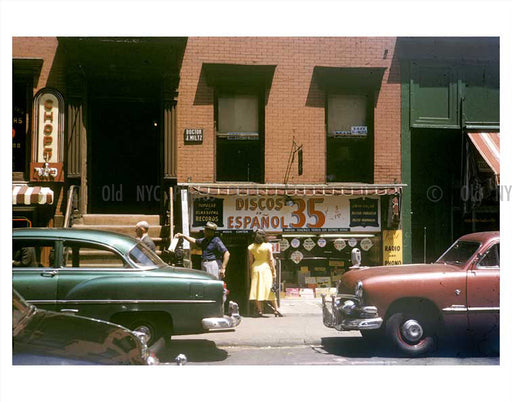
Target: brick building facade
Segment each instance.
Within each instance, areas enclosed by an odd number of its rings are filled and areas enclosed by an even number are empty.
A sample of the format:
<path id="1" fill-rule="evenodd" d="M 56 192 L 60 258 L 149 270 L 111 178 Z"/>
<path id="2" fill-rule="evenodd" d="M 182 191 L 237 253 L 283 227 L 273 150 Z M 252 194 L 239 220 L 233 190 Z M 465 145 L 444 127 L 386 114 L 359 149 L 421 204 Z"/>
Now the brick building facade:
<path id="1" fill-rule="evenodd" d="M 272 83 L 266 94 L 265 117 L 265 183 L 282 183 L 293 139 L 304 147 L 304 174 L 300 177 L 295 174 L 290 177 L 290 183 L 326 183 L 325 92 L 313 78 L 315 67 L 346 67 L 361 68 L 376 67 L 385 69 L 375 108 L 374 183 L 400 183 L 400 92 L 399 67 L 394 58 L 395 38 L 256 38 L 252 37 L 216 38 L 188 38 L 180 75 L 177 130 L 181 134 L 188 127 L 204 127 L 204 142 L 201 147 L 184 146 L 183 136 L 178 134 L 178 181 L 185 182 L 190 178 L 193 182 L 215 182 L 214 103 L 215 88 L 210 86 L 201 77 L 203 65 L 208 63 L 246 65 L 271 65 L 275 67 Z"/>
<path id="2" fill-rule="evenodd" d="M 363 264 L 372 265 L 402 261 L 401 254 L 385 254 L 386 244 L 401 248 L 400 199 L 405 186 L 401 184 L 401 97 L 400 65 L 395 53 L 396 38 L 318 37 L 66 38 L 13 38 L 14 103 L 27 124 L 15 128 L 26 137 L 13 163 L 13 215 L 39 226 L 86 225 L 91 214 L 104 223 L 101 227 L 131 232 L 132 221 L 143 215 L 152 223 L 151 233 L 163 251 L 175 231 L 199 235 L 206 220 L 214 220 L 232 255 L 226 281 L 233 297 L 244 310 L 249 284 L 247 248 L 255 228 L 267 229 L 273 240 L 283 289 L 328 289 L 352 262 L 353 249 L 361 250 Z M 38 159 L 38 147 L 46 146 L 47 122 L 38 122 L 38 107 L 34 102 L 54 93 L 64 101 L 53 113 L 63 115 L 62 136 L 53 143 L 62 154 L 59 164 Z M 199 252 L 191 249 L 190 264 L 198 266 Z M 31 190 L 40 198 L 24 197 Z"/>

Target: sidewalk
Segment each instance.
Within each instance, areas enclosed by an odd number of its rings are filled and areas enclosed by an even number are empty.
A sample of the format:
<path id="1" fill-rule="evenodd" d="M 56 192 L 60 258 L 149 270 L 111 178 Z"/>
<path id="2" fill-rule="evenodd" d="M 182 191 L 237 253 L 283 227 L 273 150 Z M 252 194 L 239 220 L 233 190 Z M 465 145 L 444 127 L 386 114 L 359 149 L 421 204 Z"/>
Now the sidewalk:
<path id="1" fill-rule="evenodd" d="M 321 299 L 287 299 L 281 299 L 280 311 L 285 317 L 275 317 L 271 313 L 259 318 L 242 316 L 242 322 L 234 330 L 224 331 L 211 331 L 207 333 L 194 335 L 176 336 L 172 339 L 179 340 L 206 339 L 214 342 L 218 346 L 252 346 L 259 347 L 307 345 L 320 345 L 323 337 L 360 336 L 358 331 L 341 332 L 323 326 Z"/>

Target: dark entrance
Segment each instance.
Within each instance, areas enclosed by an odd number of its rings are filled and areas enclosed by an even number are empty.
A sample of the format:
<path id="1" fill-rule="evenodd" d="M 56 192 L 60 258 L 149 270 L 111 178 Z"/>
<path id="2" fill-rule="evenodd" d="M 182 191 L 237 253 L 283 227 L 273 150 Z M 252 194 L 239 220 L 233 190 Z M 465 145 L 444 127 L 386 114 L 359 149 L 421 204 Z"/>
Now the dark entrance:
<path id="1" fill-rule="evenodd" d="M 252 240 L 252 234 L 236 233 L 225 233 L 220 236 L 230 253 L 230 258 L 225 279 L 226 285 L 230 292 L 228 300 L 232 300 L 238 303 L 241 315 L 246 315 L 250 312 L 250 307 L 248 299 L 250 287 L 250 280 L 248 262 L 248 252 L 247 248 Z"/>
<path id="2" fill-rule="evenodd" d="M 457 130 L 416 129 L 412 131 L 411 159 L 412 163 L 411 191 L 412 221 L 412 253 L 413 263 L 422 263 L 424 259 L 428 263 L 435 261 L 450 244 L 464 233 L 462 222 L 461 199 L 461 158 L 463 134 Z"/>
<path id="3" fill-rule="evenodd" d="M 98 98 L 89 103 L 90 128 L 88 140 L 89 156 L 89 213 L 119 213 L 158 214 L 160 203 L 160 180 L 161 174 L 159 105 L 158 101 L 143 99 Z"/>

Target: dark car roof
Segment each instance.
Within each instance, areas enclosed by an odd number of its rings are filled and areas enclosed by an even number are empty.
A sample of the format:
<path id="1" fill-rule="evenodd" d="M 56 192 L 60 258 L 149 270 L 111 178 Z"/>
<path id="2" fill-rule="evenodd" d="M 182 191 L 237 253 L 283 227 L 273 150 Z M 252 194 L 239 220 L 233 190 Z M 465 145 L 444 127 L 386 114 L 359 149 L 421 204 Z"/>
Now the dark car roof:
<path id="1" fill-rule="evenodd" d="M 74 240 L 85 240 L 107 244 L 115 248 L 124 253 L 127 253 L 139 240 L 129 236 L 113 232 L 100 230 L 86 229 L 60 228 L 15 228 L 13 231 L 13 238 L 19 237 L 32 238 L 62 238 Z"/>

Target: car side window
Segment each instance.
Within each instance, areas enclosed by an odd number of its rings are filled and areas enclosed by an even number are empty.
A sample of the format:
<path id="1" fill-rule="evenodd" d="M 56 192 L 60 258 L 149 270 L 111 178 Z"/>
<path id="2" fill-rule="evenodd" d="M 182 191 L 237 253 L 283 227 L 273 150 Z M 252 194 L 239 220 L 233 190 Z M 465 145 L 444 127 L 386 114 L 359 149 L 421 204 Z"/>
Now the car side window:
<path id="1" fill-rule="evenodd" d="M 500 266 L 500 252 L 499 243 L 492 246 L 482 258 L 479 262 L 477 266 L 479 268 L 499 268 Z"/>
<path id="2" fill-rule="evenodd" d="M 63 241 L 63 267 L 76 268 L 125 268 L 127 265 L 122 257 L 116 252 L 107 248 L 97 244 L 79 241 Z"/>
<path id="3" fill-rule="evenodd" d="M 55 241 L 51 240 L 29 239 L 13 239 L 12 246 L 12 264 L 13 268 L 53 268 L 55 265 Z"/>

